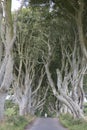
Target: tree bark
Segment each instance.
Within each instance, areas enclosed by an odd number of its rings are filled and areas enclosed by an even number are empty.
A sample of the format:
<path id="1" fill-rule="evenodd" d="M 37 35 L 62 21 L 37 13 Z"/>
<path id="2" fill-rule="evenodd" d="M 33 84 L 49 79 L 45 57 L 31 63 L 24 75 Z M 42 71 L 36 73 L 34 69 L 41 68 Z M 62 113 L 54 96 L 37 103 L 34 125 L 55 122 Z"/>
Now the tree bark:
<path id="1" fill-rule="evenodd" d="M 29 114 L 28 109 L 28 102 L 27 97 L 22 97 L 22 100 L 19 105 L 19 115 L 24 116 Z"/>
<path id="2" fill-rule="evenodd" d="M 81 0 L 80 2 L 81 2 L 79 5 L 79 9 L 77 13 L 76 14 L 76 19 L 77 27 L 78 31 L 79 41 L 81 48 L 83 54 L 86 59 L 87 59 L 87 52 L 85 44 L 85 40 L 83 39 L 85 39 L 83 29 L 82 16 L 84 9 L 84 1 Z"/>
<path id="3" fill-rule="evenodd" d="M 5 93 L 1 92 L 0 93 L 0 121 L 3 120 L 4 114 L 4 107 L 5 101 L 7 94 L 8 93 L 3 92 Z"/>
<path id="4" fill-rule="evenodd" d="M 4 58 L 2 60 L 0 68 L 0 104 L 1 102 L 0 107 L 1 105 L 0 114 L 0 119 L 1 121 L 4 117 L 4 105 L 5 101 L 8 91 L 13 79 L 13 74 L 12 76 L 13 70 L 13 63 L 12 54 L 12 50 L 16 35 L 15 37 L 15 34 L 13 32 L 13 25 L 11 13 L 11 0 L 7 1 L 6 0 L 4 1 L 5 11 L 4 9 L 5 16 L 6 30 L 5 37 L 4 41 L 5 41 L 4 45 L 5 49 L 4 54 Z M 1 35 L 1 28 L 0 29 L 0 38 L 2 38 Z M 1 5 L 1 1 L 0 3 Z M 0 26 L 1 27 L 1 25 Z"/>
<path id="5" fill-rule="evenodd" d="M 51 74 L 49 70 L 49 64 L 45 64 L 45 68 L 48 80 L 52 89 L 54 95 L 58 100 L 64 104 L 70 109 L 72 113 L 75 118 L 84 118 L 84 116 L 81 110 L 77 104 L 67 95 L 65 95 L 67 94 L 63 92 L 61 88 L 58 93 L 55 87 L 55 85 L 52 79 Z"/>

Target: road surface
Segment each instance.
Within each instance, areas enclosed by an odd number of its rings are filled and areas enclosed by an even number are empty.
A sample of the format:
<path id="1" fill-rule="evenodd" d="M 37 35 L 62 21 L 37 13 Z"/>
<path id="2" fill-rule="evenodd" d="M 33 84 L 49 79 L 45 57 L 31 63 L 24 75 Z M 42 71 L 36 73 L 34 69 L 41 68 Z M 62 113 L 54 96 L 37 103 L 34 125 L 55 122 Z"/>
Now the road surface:
<path id="1" fill-rule="evenodd" d="M 32 126 L 30 128 L 30 125 L 28 126 L 27 127 L 25 130 L 68 130 L 62 126 L 59 122 L 58 119 L 54 118 L 39 118 L 37 119 L 36 120 Z"/>

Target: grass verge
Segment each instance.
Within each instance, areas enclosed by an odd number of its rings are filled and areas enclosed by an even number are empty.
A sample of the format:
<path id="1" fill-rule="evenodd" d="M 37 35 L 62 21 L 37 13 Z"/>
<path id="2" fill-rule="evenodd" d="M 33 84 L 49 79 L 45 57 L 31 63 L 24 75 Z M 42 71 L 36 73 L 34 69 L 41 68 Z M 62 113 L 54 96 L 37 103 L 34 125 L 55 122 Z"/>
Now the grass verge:
<path id="1" fill-rule="evenodd" d="M 83 120 L 77 119 L 75 119 L 71 116 L 67 114 L 65 115 L 61 115 L 59 118 L 60 122 L 62 123 L 64 127 L 68 128 L 70 130 L 87 130 L 87 122 Z"/>
<path id="2" fill-rule="evenodd" d="M 25 117 L 21 116 L 14 116 L 10 117 L 6 119 L 4 120 L 6 121 L 1 122 L 0 125 L 0 130 L 24 130 L 25 126 L 32 122 L 35 118 L 36 117 L 29 116 Z"/>

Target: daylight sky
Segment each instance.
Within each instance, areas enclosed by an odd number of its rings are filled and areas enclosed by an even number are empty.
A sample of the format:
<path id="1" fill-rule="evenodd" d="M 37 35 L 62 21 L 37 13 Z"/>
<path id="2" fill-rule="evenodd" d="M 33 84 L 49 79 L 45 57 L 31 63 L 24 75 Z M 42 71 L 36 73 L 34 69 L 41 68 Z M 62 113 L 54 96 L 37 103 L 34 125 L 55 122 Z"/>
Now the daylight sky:
<path id="1" fill-rule="evenodd" d="M 20 6 L 20 0 L 12 0 L 12 11 L 17 10 Z"/>

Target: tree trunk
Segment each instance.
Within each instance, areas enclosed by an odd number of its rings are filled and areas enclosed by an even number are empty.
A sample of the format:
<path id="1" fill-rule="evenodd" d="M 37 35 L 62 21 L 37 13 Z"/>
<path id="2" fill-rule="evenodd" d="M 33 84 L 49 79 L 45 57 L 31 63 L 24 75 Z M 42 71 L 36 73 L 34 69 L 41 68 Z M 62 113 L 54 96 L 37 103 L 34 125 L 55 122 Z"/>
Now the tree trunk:
<path id="1" fill-rule="evenodd" d="M 31 87 L 29 81 L 29 80 L 28 78 L 25 84 L 25 86 L 23 89 L 22 84 L 21 82 L 21 87 L 19 87 L 17 80 L 14 85 L 15 85 L 14 87 L 15 91 L 14 89 L 15 95 L 15 97 L 19 107 L 19 115 L 23 115 L 21 116 L 25 115 L 29 115 L 27 114 L 31 113 L 31 93 L 32 95 Z M 26 81 L 26 78 L 25 79 Z"/>
<path id="2" fill-rule="evenodd" d="M 2 66 L 3 70 L 4 69 L 2 72 L 4 71 L 4 74 L 2 78 L 2 82 L 0 82 L 1 83 L 0 86 L 0 119 L 1 121 L 4 117 L 4 105 L 5 101 L 9 88 L 9 87 L 11 84 L 13 78 L 12 73 L 13 67 L 13 63 L 11 58 L 9 55 L 8 59 L 8 63 L 7 61 L 6 67 L 4 67 Z M 7 59 L 6 58 L 6 60 L 7 60 Z"/>
<path id="3" fill-rule="evenodd" d="M 80 1 L 81 3 L 79 5 L 79 9 L 77 13 L 76 19 L 77 27 L 78 31 L 79 41 L 81 48 L 83 54 L 86 59 L 87 59 L 87 52 L 85 44 L 85 40 L 83 39 L 85 39 L 83 29 L 82 16 L 84 9 L 84 1 Z"/>
<path id="4" fill-rule="evenodd" d="M 55 87 L 55 85 L 52 79 L 51 74 L 49 70 L 49 64 L 45 64 L 45 68 L 48 80 L 52 89 L 54 95 L 57 99 L 68 107 L 72 113 L 75 118 L 84 118 L 84 116 L 79 106 L 78 107 L 78 103 L 77 105 L 68 95 L 65 95 L 67 94 L 63 92 L 61 88 L 61 91 L 60 89 L 58 93 Z"/>
<path id="5" fill-rule="evenodd" d="M 12 48 L 15 38 L 13 36 L 13 25 L 12 21 L 11 8 L 11 0 L 7 1 L 4 1 L 3 4 L 5 4 L 1 7 L 2 4 L 0 0 L 0 18 L 1 18 L 1 13 L 1 11 L 3 15 L 3 10 L 2 8 L 4 5 L 5 9 L 4 11 L 5 15 L 5 24 L 6 30 L 5 35 L 4 44 L 3 44 L 5 48 L 4 52 L 5 54 L 4 53 L 4 58 L 2 59 L 1 60 L 2 56 L 0 59 L 1 63 L 0 64 L 0 119 L 1 121 L 4 117 L 4 107 L 5 99 L 7 95 L 7 93 L 11 84 L 13 78 L 12 75 L 13 68 L 12 53 Z M 3 41 L 2 37 L 2 33 L 1 26 L 2 22 L 1 19 L 0 20 L 0 46 L 2 50 L 1 43 L 2 39 Z"/>
<path id="6" fill-rule="evenodd" d="M 31 97 L 29 96 L 22 96 L 22 99 L 20 103 L 19 104 L 19 115 L 23 115 L 21 116 L 25 115 L 32 114 L 31 105 Z M 29 99 L 29 97 L 30 97 L 30 98 Z"/>
<path id="7" fill-rule="evenodd" d="M 24 116 L 24 115 L 28 115 L 29 114 L 28 111 L 28 105 L 27 100 L 24 96 L 24 98 L 22 98 L 22 100 L 19 105 L 19 115 Z"/>
<path id="8" fill-rule="evenodd" d="M 4 107 L 5 101 L 7 94 L 8 93 L 2 92 L 4 93 L 0 92 L 0 121 L 4 119 Z"/>

